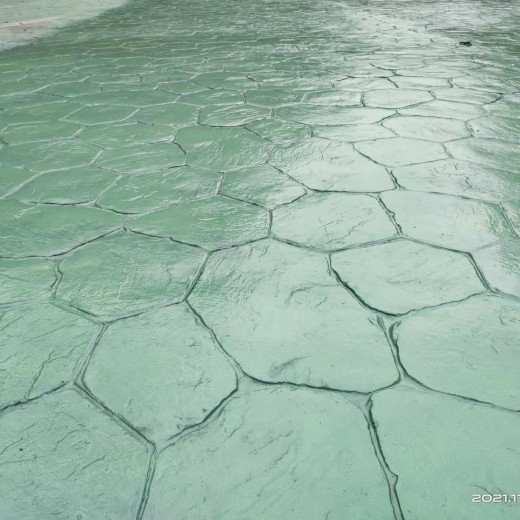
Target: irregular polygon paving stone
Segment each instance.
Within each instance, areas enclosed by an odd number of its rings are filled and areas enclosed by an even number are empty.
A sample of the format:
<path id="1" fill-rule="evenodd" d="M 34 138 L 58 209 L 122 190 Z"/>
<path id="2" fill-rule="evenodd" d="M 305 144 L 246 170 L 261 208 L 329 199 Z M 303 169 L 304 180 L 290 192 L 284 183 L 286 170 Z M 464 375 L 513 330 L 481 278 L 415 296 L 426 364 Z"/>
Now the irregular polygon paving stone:
<path id="1" fill-rule="evenodd" d="M 302 92 L 288 91 L 267 88 L 263 88 L 256 90 L 247 90 L 245 93 L 246 101 L 249 103 L 260 106 L 275 107 L 298 102 L 302 100 L 303 96 Z"/>
<path id="2" fill-rule="evenodd" d="M 518 173 L 518 156 L 517 143 L 513 142 L 502 141 L 495 139 L 473 138 L 469 138 L 447 143 L 446 146 L 448 150 L 453 156 L 456 159 L 474 162 L 495 168 Z"/>
<path id="3" fill-rule="evenodd" d="M 270 209 L 280 205 L 289 203 L 299 198 L 306 193 L 305 189 L 286 175 L 267 165 L 264 165 L 225 173 L 224 181 L 220 191 L 222 193 L 247 202 L 252 202 L 263 206 Z"/>
<path id="4" fill-rule="evenodd" d="M 112 324 L 103 335 L 94 352 L 85 376 L 85 383 L 94 395 L 143 434 L 157 442 L 164 442 L 171 436 L 188 427 L 202 422 L 215 407 L 236 388 L 236 377 L 231 365 L 219 351 L 209 332 L 198 321 L 185 305 L 175 305 Z"/>
<path id="5" fill-rule="evenodd" d="M 202 107 L 202 106 L 206 106 L 224 104 L 229 104 L 233 103 L 238 104 L 243 104 L 245 100 L 244 94 L 232 91 L 233 90 L 223 90 L 214 89 L 210 90 L 206 90 L 194 93 L 182 95 L 179 99 L 182 103 L 194 105 Z"/>
<path id="6" fill-rule="evenodd" d="M 266 237 L 268 233 L 269 216 L 266 210 L 243 202 L 216 195 L 202 200 L 187 202 L 150 213 L 130 220 L 127 226 L 132 230 L 155 236 L 168 237 L 174 240 L 203 247 L 212 250 L 239 244 Z"/>
<path id="7" fill-rule="evenodd" d="M 377 90 L 366 92 L 363 97 L 364 102 L 366 106 L 382 108 L 393 108 L 395 109 L 413 105 L 432 100 L 433 96 L 428 92 L 421 90 L 406 89 L 400 88 L 397 89 L 393 88 L 386 90 Z"/>
<path id="8" fill-rule="evenodd" d="M 511 493 L 518 480 L 518 468 L 520 464 L 520 422 L 518 417 L 509 413 L 463 401 L 452 397 L 415 391 L 407 388 L 396 388 L 376 394 L 374 398 L 373 413 L 383 453 L 390 468 L 398 477 L 396 489 L 404 517 L 416 520 L 451 520 L 455 518 L 483 520 L 512 520 L 518 504 L 504 503 L 485 504 L 471 502 L 474 494 L 500 494 Z"/>
<path id="9" fill-rule="evenodd" d="M 0 407 L 34 398 L 56 388 L 72 379 L 78 363 L 83 357 L 98 331 L 100 327 L 85 319 L 49 304 L 26 308 L 22 308 L 5 312 L 0 315 L 0 325 L 2 329 L 2 358 L 0 362 Z"/>
<path id="10" fill-rule="evenodd" d="M 473 253 L 475 260 L 482 271 L 485 277 L 492 287 L 506 293 L 520 297 L 520 240 L 513 240 L 491 246 Z"/>
<path id="11" fill-rule="evenodd" d="M 442 142 L 461 138 L 468 137 L 469 133 L 464 122 L 451 119 L 447 119 L 434 117 L 410 116 L 400 116 L 389 119 L 384 122 L 385 127 L 389 128 L 402 137 L 412 138 L 438 142 Z"/>
<path id="12" fill-rule="evenodd" d="M 449 87 L 449 82 L 446 78 L 424 77 L 417 77 L 397 76 L 391 78 L 391 81 L 396 84 L 399 88 L 420 89 L 425 89 L 429 90 L 436 87 Z"/>
<path id="13" fill-rule="evenodd" d="M 101 207 L 109 208 L 124 213 L 141 213 L 177 203 L 205 197 L 216 193 L 221 175 L 215 172 L 184 166 L 157 172 L 137 174 L 124 177 L 119 180 L 99 198 L 98 203 Z"/>
<path id="14" fill-rule="evenodd" d="M 242 91 L 255 86 L 255 82 L 244 74 L 229 72 L 216 71 L 214 72 L 207 72 L 199 74 L 193 77 L 193 81 L 212 89 L 225 89 Z"/>
<path id="15" fill-rule="evenodd" d="M 222 105 L 214 107 L 202 107 L 199 119 L 201 125 L 212 126 L 239 126 L 246 125 L 254 121 L 264 119 L 270 117 L 270 109 L 248 105 L 239 105 L 234 104 L 230 105 Z"/>
<path id="16" fill-rule="evenodd" d="M 322 255 L 274 241 L 267 240 L 212 255 L 189 300 L 204 320 L 213 330 L 226 351 L 231 354 L 248 374 L 261 380 L 275 382 L 286 382 L 346 390 L 368 391 L 391 384 L 397 376 L 390 351 L 383 334 L 371 314 L 363 309 L 336 281 L 328 272 L 326 259 Z"/>
<path id="17" fill-rule="evenodd" d="M 352 142 L 390 137 L 394 137 L 395 133 L 379 124 L 374 124 L 370 125 L 366 124 L 361 124 L 359 125 L 331 126 L 320 126 L 313 128 L 313 135 L 317 137 L 346 142 Z"/>
<path id="18" fill-rule="evenodd" d="M 377 162 L 392 167 L 401 166 L 444 159 L 448 157 L 446 153 L 440 144 L 428 141 L 401 137 L 359 142 L 355 144 L 356 149 L 365 155 Z"/>
<path id="19" fill-rule="evenodd" d="M 341 90 L 351 90 L 357 92 L 365 92 L 382 89 L 384 90 L 392 88 L 392 83 L 388 80 L 384 78 L 365 78 L 352 77 L 333 82 L 335 87 Z"/>
<path id="20" fill-rule="evenodd" d="M 132 174 L 141 173 L 154 172 L 174 167 L 183 165 L 186 159 L 184 154 L 180 147 L 174 143 L 159 143 L 155 144 L 145 144 L 130 148 L 121 148 L 105 150 L 100 158 L 96 161 L 99 166 L 119 172 Z"/>
<path id="21" fill-rule="evenodd" d="M 176 135 L 176 140 L 187 153 L 189 165 L 196 165 L 221 171 L 239 168 L 245 166 L 251 166 L 266 163 L 272 146 L 265 140 L 244 128 L 213 128 L 200 126 L 180 129 Z"/>
<path id="22" fill-rule="evenodd" d="M 394 215 L 397 223 L 401 228 L 404 234 L 410 237 L 444 247 L 457 250 L 467 251 L 481 247 L 504 238 L 512 238 L 513 235 L 503 214 L 498 207 L 486 202 L 461 198 L 450 195 L 403 191 L 393 191 L 382 194 L 382 200 L 387 207 Z"/>
<path id="23" fill-rule="evenodd" d="M 357 195 L 333 193 L 318 193 L 313 195 L 309 195 L 287 206 L 283 206 L 274 211 L 272 229 L 275 236 L 303 245 L 328 251 L 340 249 L 352 245 L 365 243 L 391 237 L 396 235 L 396 230 L 380 204 L 374 198 L 364 195 Z"/>
<path id="24" fill-rule="evenodd" d="M 23 204 L 14 200 L 2 200 L 0 204 L 0 235 L 1 249 L 0 256 L 7 257 L 42 256 L 51 256 L 64 253 L 84 243 L 95 239 L 122 227 L 123 223 L 122 217 L 96 208 L 74 207 L 62 207 L 55 205 L 33 205 Z"/>
<path id="25" fill-rule="evenodd" d="M 36 175 L 36 173 L 24 169 L 7 166 L 0 164 L 0 196 L 4 196 Z"/>
<path id="26" fill-rule="evenodd" d="M 406 319 L 397 327 L 395 335 L 400 353 L 400 359 L 409 374 L 429 387 L 445 392 L 465 396 L 516 410 L 520 409 L 520 351 L 517 346 L 520 335 L 520 303 L 495 296 L 473 298 L 464 302 L 426 311 Z"/>
<path id="27" fill-rule="evenodd" d="M 137 110 L 135 107 L 102 105 L 97 105 L 95 106 L 86 106 L 68 115 L 67 120 L 85 125 L 91 125 L 121 122 L 129 118 Z"/>
<path id="28" fill-rule="evenodd" d="M 101 153 L 101 149 L 89 143 L 76 139 L 69 140 L 60 140 L 48 142 L 28 143 L 10 146 L 8 146 L 0 150 L 0 163 L 16 166 L 25 167 L 40 172 L 45 172 L 54 170 L 86 166 L 94 162 L 95 158 Z"/>
<path id="29" fill-rule="evenodd" d="M 2 468 L 2 492 L 0 502 L 3 516 L 10 519 L 39 520 L 45 518 L 93 520 L 97 519 L 116 520 L 136 517 L 146 477 L 150 450 L 142 441 L 116 423 L 103 412 L 73 390 L 67 390 L 30 404 L 12 409 L 0 418 L 0 464 Z"/>
<path id="30" fill-rule="evenodd" d="M 484 110 L 479 106 L 463 103 L 439 100 L 433 100 L 413 107 L 403 108 L 399 110 L 399 113 L 403 115 L 431 116 L 435 117 L 456 119 L 464 121 L 468 121 L 474 118 L 481 116 L 485 114 Z"/>
<path id="31" fill-rule="evenodd" d="M 263 138 L 271 142 L 276 143 L 287 141 L 293 141 L 299 139 L 303 139 L 311 137 L 312 134 L 310 126 L 298 123 L 287 121 L 280 121 L 270 118 L 253 122 L 246 127 Z"/>
<path id="32" fill-rule="evenodd" d="M 394 188 L 392 181 L 385 168 L 369 160 L 354 150 L 352 146 L 344 143 L 336 143 L 325 139 L 311 138 L 275 148 L 269 162 L 284 172 L 310 188 L 323 191 L 351 191 L 376 192 Z"/>
<path id="33" fill-rule="evenodd" d="M 23 202 L 30 202 L 60 204 L 68 204 L 89 202 L 93 200 L 118 178 L 115 174 L 93 167 L 82 168 L 49 172 L 41 175 L 33 179 L 16 192 L 12 197 Z"/>
<path id="34" fill-rule="evenodd" d="M 119 90 L 115 91 L 106 91 L 89 94 L 76 98 L 75 101 L 91 106 L 102 105 L 132 107 L 144 107 L 158 105 L 162 105 L 174 102 L 176 96 L 166 92 L 147 90 Z"/>
<path id="35" fill-rule="evenodd" d="M 453 88 L 440 89 L 434 90 L 433 93 L 436 99 L 468 103 L 479 105 L 495 101 L 501 96 L 496 93 L 469 89 L 465 88 L 451 87 Z"/>
<path id="36" fill-rule="evenodd" d="M 356 107 L 352 108 L 339 106 L 299 105 L 281 107 L 275 110 L 275 117 L 279 119 L 314 125 L 337 125 L 360 124 L 369 124 L 378 122 L 394 113 L 394 111 L 374 108 Z"/>
<path id="37" fill-rule="evenodd" d="M 67 102 L 67 103 L 60 102 L 58 103 L 49 103 L 36 106 L 29 106 L 21 108 L 8 109 L 0 113 L 0 126 L 15 124 L 55 121 L 64 117 L 80 109 L 80 105 Z M 37 105 L 37 103 L 32 104 Z"/>
<path id="38" fill-rule="evenodd" d="M 133 146 L 150 143 L 173 140 L 173 130 L 166 126 L 158 126 L 145 123 L 133 122 L 122 124 L 97 125 L 85 128 L 81 133 L 81 139 L 91 142 L 103 148 L 117 148 L 125 146 Z"/>
<path id="39" fill-rule="evenodd" d="M 492 116 L 483 117 L 475 119 L 469 122 L 469 125 L 475 137 L 484 138 L 518 141 L 520 133 L 520 119 L 512 117 Z"/>
<path id="40" fill-rule="evenodd" d="M 0 295 L 0 304 L 13 303 L 20 301 L 35 301 L 49 297 L 56 278 L 55 274 L 54 265 L 50 261 L 39 259 L 19 259 L 15 260 L 7 259 L 0 259 L 0 284 L 2 288 Z"/>
<path id="41" fill-rule="evenodd" d="M 332 258 L 332 266 L 343 281 L 347 284 L 370 306 L 391 314 L 401 314 L 411 310 L 463 299 L 473 294 L 482 292 L 484 288 L 469 260 L 460 254 L 431 247 L 404 240 L 396 240 L 390 243 L 349 250 L 334 254 Z"/>
<path id="42" fill-rule="evenodd" d="M 94 93 L 100 90 L 97 84 L 86 81 L 69 81 L 65 82 L 53 83 L 43 88 L 38 91 L 49 95 L 69 97 L 76 97 Z"/>
<path id="43" fill-rule="evenodd" d="M 174 509 L 180 518 L 223 518 L 227 520 L 289 518 L 308 520 L 327 517 L 331 520 L 345 519 L 390 520 L 393 515 L 384 476 L 376 459 L 364 418 L 355 406 L 338 396 L 309 390 L 278 388 L 274 390 L 261 389 L 232 399 L 217 419 L 205 428 L 186 437 L 160 454 L 143 519 L 152 520 L 168 517 Z"/>
<path id="44" fill-rule="evenodd" d="M 425 164 L 412 165 L 394 169 L 393 173 L 400 185 L 407 189 L 419 191 L 431 191 L 495 201 L 520 199 L 520 180 L 505 171 L 478 164 L 448 159 Z"/>
<path id="45" fill-rule="evenodd" d="M 198 249 L 164 239 L 145 237 L 130 233 L 124 233 L 100 239 L 75 251 L 63 261 L 60 267 L 63 277 L 57 292 L 57 296 L 73 305 L 90 313 L 105 318 L 123 316 L 142 310 L 154 305 L 177 302 L 181 300 L 190 286 L 205 256 Z"/>
<path id="46" fill-rule="evenodd" d="M 483 108 L 489 113 L 495 116 L 502 116 L 519 118 L 519 111 L 520 101 L 516 100 L 510 96 L 505 96 L 496 102 L 489 104 L 483 105 Z"/>
<path id="47" fill-rule="evenodd" d="M 361 105 L 361 93 L 337 90 L 326 91 L 312 92 L 307 95 L 305 102 L 312 105 L 343 105 L 350 106 Z"/>
<path id="48" fill-rule="evenodd" d="M 176 127 L 191 125 L 196 123 L 199 111 L 199 108 L 188 104 L 179 103 L 176 103 L 165 106 L 158 106 L 143 108 L 131 116 L 131 120 L 158 125 L 170 125 Z"/>
<path id="49" fill-rule="evenodd" d="M 73 136 L 82 128 L 77 124 L 64 121 L 54 121 L 52 122 L 38 123 L 9 126 L 3 133 L 3 139 L 5 143 L 12 144 L 39 141 L 47 141 L 62 138 L 68 138 Z"/>

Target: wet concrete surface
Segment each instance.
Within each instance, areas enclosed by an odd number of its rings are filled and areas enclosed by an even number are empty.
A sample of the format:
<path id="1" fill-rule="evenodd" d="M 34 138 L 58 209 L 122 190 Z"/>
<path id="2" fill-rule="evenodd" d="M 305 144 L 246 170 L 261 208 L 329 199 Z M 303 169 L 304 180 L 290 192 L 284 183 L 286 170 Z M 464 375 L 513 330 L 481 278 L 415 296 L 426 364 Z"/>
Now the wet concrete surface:
<path id="1" fill-rule="evenodd" d="M 139 0 L 0 55 L 0 303 L 2 334 L 0 353 L 0 509 L 5 520 L 330 519 L 487 520 L 520 518 L 520 174 L 517 154 L 520 127 L 519 8 L 510 1 L 236 2 Z"/>

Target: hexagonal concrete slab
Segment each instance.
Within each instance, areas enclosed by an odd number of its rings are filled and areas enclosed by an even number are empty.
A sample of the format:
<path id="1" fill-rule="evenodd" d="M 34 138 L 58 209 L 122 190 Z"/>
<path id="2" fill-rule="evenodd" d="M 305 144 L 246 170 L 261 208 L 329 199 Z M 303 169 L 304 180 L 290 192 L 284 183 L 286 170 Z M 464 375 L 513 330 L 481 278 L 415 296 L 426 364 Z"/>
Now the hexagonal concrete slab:
<path id="1" fill-rule="evenodd" d="M 398 182 L 404 188 L 418 191 L 437 192 L 492 201 L 515 200 L 520 200 L 520 180 L 506 171 L 475 163 L 454 160 L 450 159 L 428 163 L 408 166 L 397 168 L 392 171 Z"/>
<path id="2" fill-rule="evenodd" d="M 270 109 L 248 105 L 242 105 L 233 104 L 229 105 L 223 105 L 212 107 L 202 107 L 199 119 L 201 125 L 218 127 L 221 126 L 243 126 L 258 120 L 264 119 L 270 116 Z"/>
<path id="3" fill-rule="evenodd" d="M 210 196 L 216 193 L 222 175 L 215 172 L 184 166 L 178 168 L 155 172 L 138 174 L 122 177 L 109 189 L 102 194 L 98 201 L 99 206 L 112 209 L 119 212 L 128 213 L 143 213 L 166 206 Z M 146 190 L 143 190 L 143 185 L 146 185 Z"/>
<path id="4" fill-rule="evenodd" d="M 416 520 L 467 518 L 478 520 L 489 520 L 490 510 L 485 503 L 473 501 L 474 495 L 509 493 L 517 481 L 517 469 L 520 464 L 520 423 L 516 415 L 447 396 L 416 391 L 405 388 L 396 388 L 376 394 L 374 398 L 373 413 L 383 453 L 390 468 L 398 477 L 396 488 L 403 512 L 407 516 Z M 491 504 L 493 520 L 510 520 L 515 503 L 501 503 Z M 461 496 L 468 498 L 461 501 Z"/>
<path id="5" fill-rule="evenodd" d="M 275 236 L 301 245 L 328 251 L 338 250 L 350 246 L 379 240 L 395 236 L 397 232 L 389 217 L 376 199 L 366 195 L 331 193 L 317 193 L 304 197 L 289 205 L 276 209 L 273 213 L 272 231 Z"/>
<path id="6" fill-rule="evenodd" d="M 56 276 L 54 264 L 50 261 L 41 259 L 0 259 L 0 279 L 2 282 L 2 290 L 0 294 L 0 305 L 3 304 L 15 303 L 21 301 L 36 301 L 50 297 L 53 286 L 56 281 Z"/>
<path id="7" fill-rule="evenodd" d="M 387 90 L 377 90 L 366 92 L 363 97 L 363 100 L 366 106 L 381 108 L 391 108 L 396 109 L 419 104 L 424 102 L 434 100 L 433 96 L 428 92 L 421 90 L 407 89 L 403 88 L 393 89 L 392 88 Z"/>
<path id="8" fill-rule="evenodd" d="M 299 389 L 256 390 L 231 400 L 217 419 L 197 434 L 184 438 L 160 454 L 143 520 L 167 517 L 173 509 L 180 517 L 209 518 L 307 518 L 362 518 L 368 520 L 391 520 L 393 516 L 385 479 L 374 453 L 364 417 L 353 404 L 332 394 Z M 219 470 L 208 472 L 208 467 Z"/>
<path id="9" fill-rule="evenodd" d="M 332 106 L 306 105 L 295 105 L 293 106 L 286 106 L 275 109 L 275 117 L 280 119 L 313 125 L 337 125 L 360 124 L 368 124 L 378 122 L 394 113 L 394 111 L 375 108 Z"/>
<path id="10" fill-rule="evenodd" d="M 122 228 L 123 224 L 122 217 L 113 213 L 96 208 L 76 207 L 65 207 L 54 205 L 34 205 L 24 204 L 14 200 L 1 200 L 0 205 L 0 239 L 2 246 L 0 255 L 4 257 L 55 256 L 64 253 L 80 245 Z"/>
<path id="11" fill-rule="evenodd" d="M 152 173 L 174 167 L 183 165 L 186 160 L 185 155 L 181 148 L 175 143 L 152 143 L 140 145 L 132 148 L 121 148 L 105 150 L 100 158 L 95 162 L 100 166 L 117 172 L 126 174 L 147 173 Z"/>
<path id="12" fill-rule="evenodd" d="M 471 295 L 484 291 L 483 285 L 469 260 L 464 255 L 419 244 L 405 240 L 395 240 L 388 243 L 340 252 L 332 255 L 332 267 L 346 284 L 365 302 L 370 306 L 390 314 L 402 314 L 414 309 L 438 305 L 447 302 L 461 300 Z"/>
<path id="13" fill-rule="evenodd" d="M 299 184 L 286 175 L 278 171 L 271 166 L 265 165 L 228 172 L 225 175 L 220 191 L 222 193 L 247 202 L 252 202 L 263 206 L 267 208 L 272 209 L 280 205 L 290 203 L 304 195 L 307 191 Z"/>
<path id="14" fill-rule="evenodd" d="M 440 144 L 428 141 L 401 137 L 394 137 L 396 138 L 381 139 L 370 141 L 359 142 L 355 144 L 355 148 L 364 155 L 367 156 L 376 162 L 390 167 L 394 167 L 434 161 L 447 158 L 448 156 Z"/>
<path id="15" fill-rule="evenodd" d="M 368 391 L 388 385 L 396 379 L 397 374 L 387 342 L 373 315 L 362 308 L 336 281 L 328 272 L 326 258 L 319 254 L 270 240 L 216 253 L 210 257 L 203 274 L 189 298 L 195 309 L 212 329 L 227 352 L 231 354 L 248 374 L 261 380 L 273 382 L 286 382 L 346 390 Z"/>
<path id="16" fill-rule="evenodd" d="M 176 140 L 187 153 L 188 157 L 188 164 L 195 165 L 220 171 L 230 170 L 246 166 L 251 166 L 266 163 L 271 149 L 270 143 L 251 132 L 243 128 L 186 127 L 179 130 L 176 135 Z"/>
<path id="17" fill-rule="evenodd" d="M 520 352 L 517 347 L 520 330 L 520 303 L 513 300 L 492 296 L 474 297 L 464 302 L 425 311 L 405 320 L 394 330 L 401 361 L 408 372 L 428 387 L 452 394 L 456 394 L 516 410 L 520 409 Z"/>
<path id="18" fill-rule="evenodd" d="M 505 293 L 520 297 L 520 240 L 515 240 L 507 241 L 476 251 L 473 255 L 477 263 L 490 285 L 496 289 Z"/>
<path id="19" fill-rule="evenodd" d="M 129 122 L 121 124 L 96 125 L 84 128 L 80 135 L 81 139 L 92 143 L 104 148 L 120 148 L 123 146 L 130 146 L 135 147 L 139 145 L 164 141 L 168 141 L 173 139 L 173 129 L 168 127 L 136 122 Z"/>
<path id="20" fill-rule="evenodd" d="M 0 464 L 2 468 L 2 493 L 0 497 L 0 507 L 5 518 L 22 518 L 26 520 L 40 520 L 44 518 L 102 518 L 106 519 L 133 518 L 137 514 L 146 477 L 151 449 L 134 434 L 115 422 L 103 411 L 73 390 L 67 390 L 27 405 L 10 410 L 0 418 Z"/>
<path id="21" fill-rule="evenodd" d="M 456 120 L 436 117 L 406 116 L 400 116 L 388 119 L 384 122 L 384 126 L 392 130 L 401 137 L 438 142 L 443 142 L 456 139 L 464 138 L 469 136 L 469 132 L 464 122 Z"/>
<path id="22" fill-rule="evenodd" d="M 187 202 L 149 213 L 129 220 L 128 225 L 129 229 L 150 235 L 170 238 L 177 241 L 200 246 L 209 250 L 213 250 L 240 244 L 267 237 L 269 227 L 269 214 L 263 208 L 218 195 L 213 197 L 195 201 Z"/>
<path id="23" fill-rule="evenodd" d="M 119 321 L 109 326 L 96 348 L 85 375 L 85 383 L 93 394 L 119 415 L 123 417 L 145 436 L 157 442 L 163 442 L 188 427 L 202 422 L 219 403 L 236 389 L 235 373 L 209 332 L 199 322 L 187 306 L 180 304 L 143 314 L 137 317 Z"/>
<path id="24" fill-rule="evenodd" d="M 495 139 L 473 138 L 469 138 L 451 142 L 446 144 L 447 149 L 455 159 L 474 162 L 491 167 L 514 172 L 518 172 L 517 148 L 517 144 L 513 142 L 502 141 Z"/>
<path id="25" fill-rule="evenodd" d="M 455 250 L 468 251 L 479 248 L 502 239 L 513 238 L 514 236 L 503 213 L 498 206 L 485 202 L 448 195 L 429 193 L 414 192 L 402 190 L 382 193 L 381 198 L 386 206 L 394 215 L 397 223 L 405 235 L 412 238 Z"/>
<path id="26" fill-rule="evenodd" d="M 61 204 L 78 204 L 92 201 L 118 178 L 114 173 L 105 171 L 94 167 L 85 167 L 67 170 L 63 170 L 45 173 L 31 180 L 14 194 L 13 198 L 23 202 Z"/>
<path id="27" fill-rule="evenodd" d="M 374 163 L 357 152 L 350 144 L 333 142 L 325 139 L 312 138 L 275 148 L 269 162 L 313 190 L 326 191 L 377 192 L 394 188 L 393 182 L 384 167 Z"/>
<path id="28" fill-rule="evenodd" d="M 204 258 L 202 251 L 187 245 L 174 243 L 169 240 L 142 236 L 131 233 L 123 233 L 100 239 L 75 251 L 64 260 L 60 266 L 63 276 L 57 292 L 58 297 L 76 307 L 104 319 L 119 317 L 138 312 L 152 306 L 180 301 L 190 286 Z"/>
<path id="29" fill-rule="evenodd" d="M 0 326 L 2 330 L 2 360 L 0 374 L 0 409 L 11 404 L 35 398 L 58 387 L 72 379 L 75 371 L 98 332 L 100 327 L 82 317 L 49 304 L 4 311 L 0 315 Z"/>
<path id="30" fill-rule="evenodd" d="M 97 156 L 101 153 L 101 149 L 89 143 L 76 139 L 63 140 L 46 141 L 8 146 L 0 150 L 0 164 L 5 164 L 20 167 L 24 167 L 41 173 L 56 170 L 87 166 L 93 163 Z"/>

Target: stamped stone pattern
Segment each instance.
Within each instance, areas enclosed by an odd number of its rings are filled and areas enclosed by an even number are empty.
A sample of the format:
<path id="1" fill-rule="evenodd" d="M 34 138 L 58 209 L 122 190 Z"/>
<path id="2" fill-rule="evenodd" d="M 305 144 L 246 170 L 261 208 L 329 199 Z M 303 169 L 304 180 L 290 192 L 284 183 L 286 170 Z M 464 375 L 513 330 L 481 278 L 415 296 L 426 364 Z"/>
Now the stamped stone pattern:
<path id="1" fill-rule="evenodd" d="M 264 209 L 239 201 L 218 196 L 181 204 L 134 218 L 128 224 L 130 229 L 154 236 L 167 237 L 180 242 L 189 243 L 212 250 L 248 242 L 266 237 L 268 229 L 268 214 Z"/>
<path id="2" fill-rule="evenodd" d="M 342 281 L 350 287 L 370 306 L 390 314 L 400 314 L 415 309 L 438 305 L 448 302 L 460 300 L 485 290 L 472 265 L 466 257 L 460 254 L 423 245 L 414 242 L 397 240 L 389 243 L 335 253 L 332 258 L 332 266 L 338 273 Z"/>
<path id="3" fill-rule="evenodd" d="M 395 335 L 402 363 L 411 375 L 430 387 L 450 393 L 461 395 L 513 409 L 520 410 L 520 384 L 518 339 L 520 335 L 520 302 L 494 296 L 473 298 L 464 302 L 431 310 L 404 320 L 396 329 Z"/>
<path id="4" fill-rule="evenodd" d="M 450 396 L 426 393 L 404 388 L 395 388 L 377 394 L 374 398 L 373 412 L 379 438 L 389 466 L 399 477 L 396 487 L 404 516 L 420 520 L 461 518 L 468 517 L 480 520 L 488 520 L 490 512 L 483 503 L 472 503 L 472 494 L 505 494 L 516 478 L 517 468 L 520 463 L 520 421 L 517 415 L 459 400 Z M 518 505 L 513 503 L 493 503 L 493 519 L 509 520 Z M 467 501 L 460 500 L 461 495 L 467 497 Z"/>
<path id="5" fill-rule="evenodd" d="M 104 238 L 80 248 L 65 258 L 60 267 L 63 277 L 58 289 L 57 296 L 62 300 L 84 311 L 103 318 L 116 317 L 140 311 L 157 304 L 180 301 L 184 296 L 202 263 L 204 256 L 201 250 L 187 245 L 175 243 L 166 239 L 147 237 L 129 233 L 123 233 Z"/>
<path id="6" fill-rule="evenodd" d="M 92 392 L 110 408 L 123 417 L 146 436 L 154 440 L 164 440 L 190 426 L 202 422 L 211 411 L 235 389 L 235 374 L 208 331 L 199 323 L 185 305 L 170 307 L 144 314 L 134 319 L 119 321 L 109 326 L 96 348 L 85 377 L 85 382 Z"/>
<path id="7" fill-rule="evenodd" d="M 478 248 L 502 239 L 512 238 L 513 234 L 502 212 L 497 206 L 484 202 L 440 194 L 420 193 L 409 191 L 394 191 L 382 194 L 382 199 L 387 208 L 393 213 L 398 224 L 407 236 L 451 249 L 466 251 Z"/>
<path id="8" fill-rule="evenodd" d="M 142 441 L 113 421 L 104 413 L 75 391 L 67 390 L 34 403 L 10 410 L 0 420 L 2 482 L 1 509 L 6 518 L 23 518 L 29 520 L 45 518 L 104 518 L 111 520 L 135 517 L 138 509 L 150 450 Z M 13 496 L 19 497 L 16 501 L 11 500 Z"/>
<path id="9" fill-rule="evenodd" d="M 305 0 L 268 1 L 130 0 L 112 11 L 100 0 L 83 0 L 81 10 L 96 2 L 98 14 L 55 31 L 39 39 L 52 21 L 43 16 L 66 1 L 23 0 L 7 9 L 23 20 L 19 24 L 0 14 L 0 41 L 21 40 L 32 44 L 0 51 L 0 330 L 0 520 L 317 520 L 467 520 L 514 519 L 518 503 L 474 504 L 472 494 L 517 494 L 519 454 L 520 172 L 518 165 L 520 86 L 517 41 L 520 13 L 515 3 L 503 0 L 378 2 Z M 78 0 L 68 1 L 66 18 L 73 19 Z"/>
<path id="10" fill-rule="evenodd" d="M 325 139 L 312 138 L 279 147 L 275 149 L 270 160 L 273 165 L 303 184 L 312 190 L 328 191 L 376 192 L 394 188 L 394 186 L 391 179 L 384 167 L 377 164 L 359 154 L 350 144 L 333 142 Z"/>
<path id="11" fill-rule="evenodd" d="M 325 250 L 332 250 L 341 249 L 351 245 L 366 243 L 396 236 L 396 230 L 389 218 L 376 199 L 365 195 L 356 195 L 332 193 L 319 193 L 302 198 L 289 206 L 285 206 L 274 211 L 272 230 L 275 236 L 299 244 Z"/>
<path id="12" fill-rule="evenodd" d="M 49 297 L 56 280 L 55 268 L 52 262 L 47 260 L 30 258 L 31 259 L 0 259 L 0 278 L 2 289 L 0 296 L 0 305 L 25 301 L 32 301 L 43 300 Z"/>
<path id="13" fill-rule="evenodd" d="M 256 167 L 228 172 L 225 175 L 220 191 L 224 194 L 238 199 L 257 204 L 267 208 L 272 209 L 280 205 L 288 204 L 298 199 L 306 194 L 306 189 L 286 175 L 278 171 L 270 165 Z"/>
<path id="14" fill-rule="evenodd" d="M 1 200 L 0 205 L 0 240 L 2 244 L 1 256 L 8 257 L 52 256 L 61 254 L 123 227 L 123 218 L 113 213 L 94 208 L 76 207 L 68 208 L 57 205 L 33 205 L 23 204 L 13 200 Z"/>
<path id="15" fill-rule="evenodd" d="M 477 263 L 491 286 L 500 291 L 520 297 L 520 239 L 500 243 L 475 252 L 474 256 Z"/>
<path id="16" fill-rule="evenodd" d="M 141 213 L 182 202 L 209 196 L 216 193 L 221 177 L 217 172 L 207 171 L 201 169 L 184 166 L 182 167 L 155 172 L 125 176 L 119 179 L 99 197 L 97 202 L 100 207 L 114 210 L 123 213 Z M 142 187 L 144 181 L 148 187 L 144 193 Z"/>
<path id="17" fill-rule="evenodd" d="M 183 518 L 226 518 L 232 520 L 247 518 L 295 518 L 310 519 L 328 516 L 338 520 L 343 518 L 392 519 L 393 513 L 385 488 L 385 481 L 370 443 L 365 420 L 359 410 L 346 400 L 329 393 L 321 394 L 311 390 L 280 389 L 265 389 L 248 393 L 229 402 L 218 419 L 196 434 L 185 438 L 160 454 L 144 520 L 153 520 L 167 516 L 173 508 Z M 330 467 L 338 465 L 344 469 L 337 475 L 330 472 Z M 236 497 L 232 502 L 221 498 L 231 494 Z"/>
<path id="18" fill-rule="evenodd" d="M 2 370 L 0 374 L 0 407 L 34 398 L 65 383 L 70 380 L 76 367 L 99 330 L 99 326 L 83 318 L 48 304 L 11 310 L 1 313 L 0 324 L 2 331 Z"/>
<path id="19" fill-rule="evenodd" d="M 234 357 L 246 373 L 258 379 L 275 382 L 286 381 L 313 386 L 364 391 L 385 386 L 394 381 L 397 375 L 388 344 L 373 315 L 362 308 L 349 293 L 337 285 L 333 277 L 328 273 L 325 257 L 292 246 L 269 241 L 263 241 L 216 254 L 210 257 L 201 279 L 188 300 L 216 334 L 226 351 Z"/>

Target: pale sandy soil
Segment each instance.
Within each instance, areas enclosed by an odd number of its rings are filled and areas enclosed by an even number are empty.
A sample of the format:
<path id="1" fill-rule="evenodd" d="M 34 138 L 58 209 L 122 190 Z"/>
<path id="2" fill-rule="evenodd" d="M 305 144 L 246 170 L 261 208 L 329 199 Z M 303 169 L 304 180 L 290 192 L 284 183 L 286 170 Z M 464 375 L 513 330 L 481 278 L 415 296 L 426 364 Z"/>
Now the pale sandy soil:
<path id="1" fill-rule="evenodd" d="M 15 0 L 0 0 L 0 51 L 16 46 L 29 43 L 37 38 L 48 34 L 75 21 L 92 17 L 102 12 L 122 5 L 127 0 Z"/>

